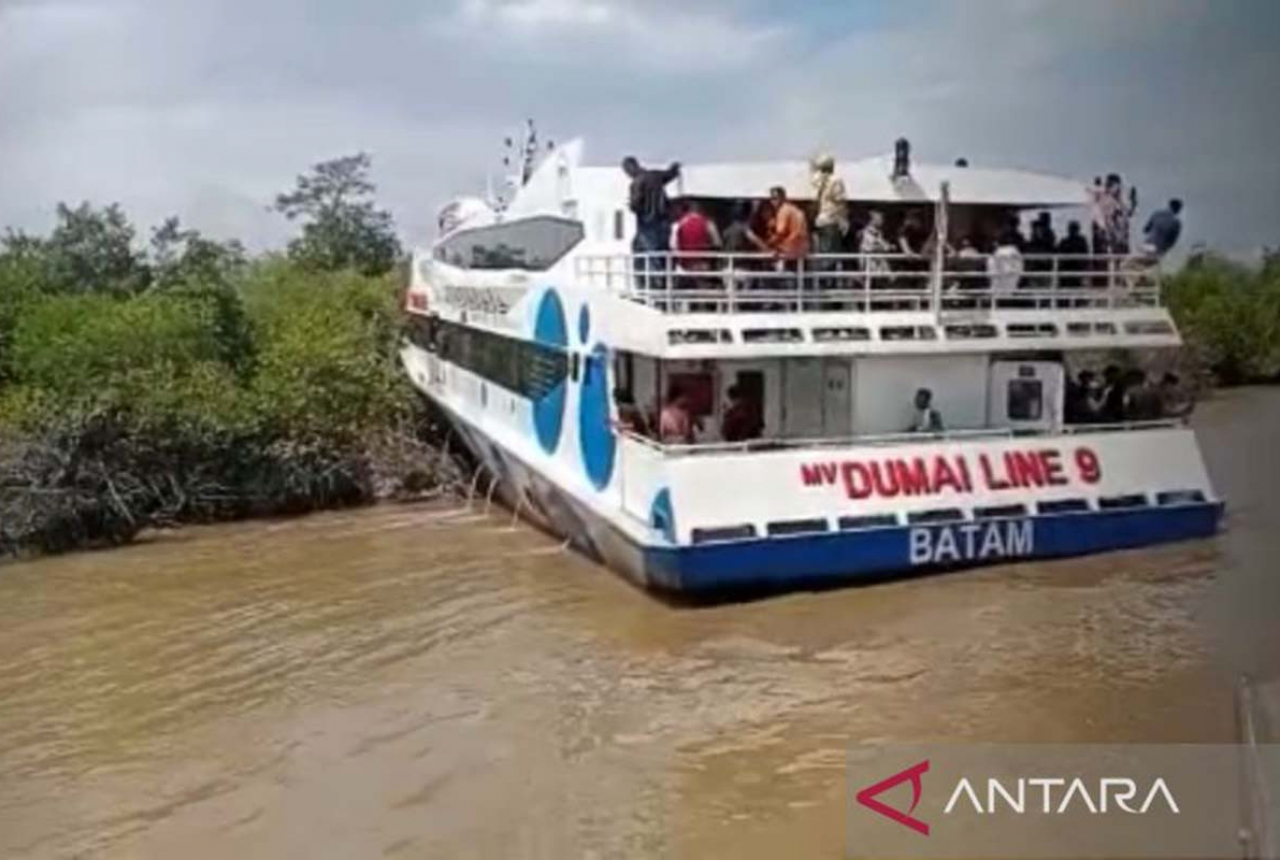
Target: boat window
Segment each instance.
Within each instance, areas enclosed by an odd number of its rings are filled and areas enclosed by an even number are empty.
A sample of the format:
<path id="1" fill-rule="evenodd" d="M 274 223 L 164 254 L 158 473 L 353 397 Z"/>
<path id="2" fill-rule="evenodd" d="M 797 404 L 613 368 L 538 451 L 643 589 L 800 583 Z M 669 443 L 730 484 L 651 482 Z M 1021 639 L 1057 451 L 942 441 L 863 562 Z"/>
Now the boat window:
<path id="1" fill-rule="evenodd" d="M 865 341 L 870 340 L 870 331 L 863 327 L 819 327 L 812 330 L 814 342 Z"/>
<path id="2" fill-rule="evenodd" d="M 1068 323 L 1066 328 L 1068 336 L 1089 336 L 1093 334 L 1093 325 L 1086 322 L 1084 323 Z"/>
<path id="3" fill-rule="evenodd" d="M 921 524 L 956 521 L 965 519 L 965 513 L 960 508 L 941 508 L 914 512 L 908 514 L 907 518 L 909 524 Z"/>
<path id="4" fill-rule="evenodd" d="M 1089 501 L 1079 498 L 1039 502 L 1037 506 L 1038 512 L 1042 514 L 1053 514 L 1086 512 L 1090 510 Z"/>
<path id="5" fill-rule="evenodd" d="M 699 344 L 728 343 L 732 342 L 732 333 L 726 329 L 677 329 L 668 331 L 668 341 L 670 345 Z"/>
<path id="6" fill-rule="evenodd" d="M 1143 320 L 1126 323 L 1125 329 L 1128 334 L 1135 335 L 1164 335 L 1173 333 L 1173 329 L 1169 322 L 1162 320 Z"/>
<path id="7" fill-rule="evenodd" d="M 988 519 L 1018 517 L 1024 517 L 1027 513 L 1027 507 L 1022 504 L 1007 504 L 1001 505 L 980 507 L 974 508 L 974 515 L 976 519 Z"/>
<path id="8" fill-rule="evenodd" d="M 624 211 L 620 209 L 614 211 L 613 226 L 614 240 L 623 240 L 625 233 L 625 228 Z"/>
<path id="9" fill-rule="evenodd" d="M 709 528 L 693 528 L 691 537 L 694 544 L 700 544 L 750 539 L 756 537 L 756 531 L 754 526 L 750 524 Z"/>
<path id="10" fill-rule="evenodd" d="M 1144 507 L 1148 506 L 1148 500 L 1145 494 L 1127 494 L 1118 496 L 1102 497 L 1098 498 L 1098 507 L 1103 510 L 1111 510 Z"/>
<path id="11" fill-rule="evenodd" d="M 986 324 L 954 324 L 945 326 L 945 334 L 948 339 L 962 340 L 967 339 L 990 339 L 998 336 L 998 330 L 994 325 Z"/>
<path id="12" fill-rule="evenodd" d="M 406 322 L 406 335 L 410 342 L 420 348 L 435 353 L 437 346 L 436 317 L 426 317 L 418 315 L 410 315 Z"/>
<path id="13" fill-rule="evenodd" d="M 1040 324 L 1009 324 L 1006 329 L 1007 335 L 1011 338 L 1025 338 L 1054 337 L 1058 334 L 1056 326 L 1050 323 Z"/>
<path id="14" fill-rule="evenodd" d="M 896 514 L 871 514 L 858 516 L 848 516 L 839 518 L 838 525 L 841 530 L 846 531 L 878 528 L 895 527 L 899 524 Z"/>
<path id="15" fill-rule="evenodd" d="M 767 533 L 771 536 L 785 536 L 826 532 L 830 529 L 828 522 L 823 518 L 771 522 L 767 524 Z"/>
<path id="16" fill-rule="evenodd" d="M 550 268 L 582 240 L 584 233 L 581 222 L 549 216 L 539 216 L 505 223 L 459 231 L 440 243 L 434 252 L 437 259 L 457 267 L 484 270 L 517 269 L 531 271 L 542 271 Z"/>
<path id="17" fill-rule="evenodd" d="M 931 326 L 885 326 L 880 329 L 880 338 L 885 341 L 910 340 L 927 340 L 931 341 L 937 339 L 937 330 Z"/>
<path id="18" fill-rule="evenodd" d="M 744 329 L 742 333 L 743 341 L 747 343 L 778 343 L 799 342 L 803 341 L 803 335 L 800 329 L 790 328 L 769 328 L 767 329 Z"/>
<path id="19" fill-rule="evenodd" d="M 1157 504 L 1162 506 L 1182 504 L 1189 504 L 1204 503 L 1206 500 L 1204 493 L 1198 490 L 1182 490 L 1180 491 L 1162 492 L 1157 494 Z"/>
<path id="20" fill-rule="evenodd" d="M 437 346 L 440 357 L 509 391 L 534 400 L 542 399 L 568 376 L 568 356 L 562 351 L 535 342 L 521 340 L 440 320 L 437 324 Z"/>
<path id="21" fill-rule="evenodd" d="M 1008 382 L 1007 413 L 1009 420 L 1022 421 L 1040 421 L 1043 415 L 1043 383 L 1037 379 L 1013 379 Z"/>

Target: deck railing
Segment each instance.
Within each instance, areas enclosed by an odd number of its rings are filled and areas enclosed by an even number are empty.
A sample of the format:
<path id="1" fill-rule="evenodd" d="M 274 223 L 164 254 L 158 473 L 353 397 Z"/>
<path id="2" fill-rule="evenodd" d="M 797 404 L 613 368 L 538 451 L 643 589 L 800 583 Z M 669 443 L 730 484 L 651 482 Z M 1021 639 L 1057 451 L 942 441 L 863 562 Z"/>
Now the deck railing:
<path id="1" fill-rule="evenodd" d="M 881 446 L 935 442 L 956 442 L 1109 433 L 1176 428 L 1185 426 L 1185 420 L 1180 418 L 1110 423 L 1071 424 L 1049 429 L 993 428 L 954 429 L 937 432 L 905 432 L 885 434 L 868 434 L 821 438 L 764 438 L 738 442 L 712 442 L 688 444 L 668 444 L 628 430 L 620 430 L 618 435 L 670 457 L 794 450 L 858 446 Z"/>
<path id="2" fill-rule="evenodd" d="M 940 267 L 924 256 L 900 254 L 816 254 L 794 260 L 780 260 L 769 254 L 677 253 L 582 255 L 574 264 L 580 281 L 670 313 L 778 311 L 977 311 L 1005 309 L 1157 307 L 1161 304 L 1159 262 L 1148 257 L 1117 255 L 949 255 Z"/>

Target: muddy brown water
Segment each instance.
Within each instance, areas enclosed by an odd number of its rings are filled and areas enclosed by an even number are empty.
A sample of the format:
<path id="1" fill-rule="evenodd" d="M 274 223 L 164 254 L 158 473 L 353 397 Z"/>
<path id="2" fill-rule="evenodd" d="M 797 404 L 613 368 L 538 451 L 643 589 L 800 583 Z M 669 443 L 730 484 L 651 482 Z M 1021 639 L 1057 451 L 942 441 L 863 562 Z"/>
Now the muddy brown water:
<path id="1" fill-rule="evenodd" d="M 1025 742 L 1228 741 L 1233 738 L 1232 683 L 1238 672 L 1280 672 L 1280 389 L 1226 391 L 1202 407 L 1196 419 L 1210 470 L 1230 505 L 1226 533 L 1215 540 L 1086 559 L 1009 566 L 707 608 L 679 608 L 655 600 L 496 510 L 489 515 L 436 507 L 396 508 L 178 532 L 127 547 L 0 568 L 0 857 L 720 857 L 841 856 L 846 824 L 845 760 L 851 743 L 945 741 Z"/>

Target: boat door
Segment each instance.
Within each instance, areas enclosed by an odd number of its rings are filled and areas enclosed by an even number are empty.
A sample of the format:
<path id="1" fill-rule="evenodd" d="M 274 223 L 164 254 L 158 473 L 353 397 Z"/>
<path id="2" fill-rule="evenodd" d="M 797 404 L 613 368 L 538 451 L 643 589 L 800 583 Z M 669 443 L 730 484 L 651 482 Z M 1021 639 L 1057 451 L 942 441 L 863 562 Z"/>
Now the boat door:
<path id="1" fill-rule="evenodd" d="M 852 435 L 852 363 L 849 359 L 839 358 L 826 358 L 823 365 L 822 428 L 824 438 L 847 438 Z"/>
<path id="2" fill-rule="evenodd" d="M 1061 425 L 1064 373 L 1062 363 L 1047 361 L 994 361 L 991 365 L 988 393 L 988 425 L 994 427 L 1006 427 L 1022 430 L 1049 430 Z"/>
<path id="3" fill-rule="evenodd" d="M 793 439 L 814 439 L 823 436 L 823 398 L 825 383 L 823 359 L 814 357 L 784 358 L 783 365 L 783 390 L 782 437 Z"/>

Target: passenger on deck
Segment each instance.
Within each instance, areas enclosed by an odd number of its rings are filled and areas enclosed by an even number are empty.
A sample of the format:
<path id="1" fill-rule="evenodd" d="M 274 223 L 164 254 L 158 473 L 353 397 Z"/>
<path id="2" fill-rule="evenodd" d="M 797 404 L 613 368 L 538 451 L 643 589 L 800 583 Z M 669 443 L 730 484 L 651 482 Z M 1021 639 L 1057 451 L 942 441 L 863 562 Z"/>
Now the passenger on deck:
<path id="1" fill-rule="evenodd" d="M 1182 201 L 1176 198 L 1169 201 L 1168 208 L 1158 210 L 1151 215 L 1144 229 L 1145 240 L 1143 247 L 1144 254 L 1157 258 L 1161 258 L 1174 247 L 1180 235 L 1182 226 L 1179 215 L 1183 207 Z"/>
<path id="2" fill-rule="evenodd" d="M 1048 258 L 1055 252 L 1057 241 L 1049 213 L 1042 211 L 1032 223 L 1029 237 L 1026 247 L 1026 253 L 1035 257 L 1045 257 L 1045 259 L 1031 259 L 1026 262 L 1027 272 L 1044 273 L 1044 275 L 1035 279 L 1033 285 L 1039 287 L 1048 287 L 1051 283 L 1051 276 L 1047 275 L 1053 271 L 1054 261 Z"/>
<path id="3" fill-rule="evenodd" d="M 1127 384 L 1123 404 L 1123 420 L 1132 422 L 1157 421 L 1162 417 L 1163 403 L 1161 394 L 1150 382 L 1145 372 L 1135 367 L 1126 374 Z"/>
<path id="4" fill-rule="evenodd" d="M 1069 424 L 1091 423 L 1097 421 L 1102 407 L 1102 392 L 1098 386 L 1096 374 L 1092 370 L 1084 369 L 1079 372 L 1075 381 L 1068 380 L 1065 395 L 1065 421 Z"/>
<path id="5" fill-rule="evenodd" d="M 773 212 L 768 240 L 768 244 L 778 260 L 780 270 L 798 272 L 801 260 L 807 256 L 810 250 L 808 224 L 805 216 L 801 209 L 788 199 L 784 188 L 776 186 L 769 191 Z"/>
<path id="6" fill-rule="evenodd" d="M 661 443 L 676 445 L 694 444 L 694 425 L 691 413 L 690 397 L 681 386 L 674 382 L 669 385 L 664 403 L 659 418 L 659 435 Z"/>
<path id="7" fill-rule="evenodd" d="M 863 228 L 859 239 L 858 252 L 864 255 L 881 255 L 890 254 L 894 251 L 884 234 L 884 214 L 877 210 L 872 210 L 869 215 L 868 223 Z M 865 261 L 865 271 L 871 274 L 887 274 L 890 270 L 888 260 L 881 258 L 874 258 Z"/>
<path id="8" fill-rule="evenodd" d="M 1124 400 L 1127 383 L 1118 366 L 1113 364 L 1104 367 L 1103 378 L 1102 405 L 1098 418 L 1104 423 L 1121 423 L 1124 419 Z"/>
<path id="9" fill-rule="evenodd" d="M 815 216 L 814 221 L 816 245 L 816 252 L 820 254 L 836 254 L 842 250 L 849 227 L 849 220 L 844 181 L 834 175 L 835 159 L 828 155 L 822 155 L 815 158 L 812 164 L 812 182 L 815 192 Z M 819 267 L 824 271 L 832 271 L 838 267 L 830 261 L 823 261 Z"/>
<path id="10" fill-rule="evenodd" d="M 680 164 L 672 163 L 666 170 L 654 170 L 642 168 L 636 158 L 629 156 L 622 161 L 622 169 L 631 180 L 629 192 L 629 207 L 636 217 L 637 229 L 632 244 L 633 252 L 637 254 L 660 254 L 668 251 L 671 226 L 671 205 L 665 189 L 680 173 Z M 642 279 L 649 268 L 649 260 L 640 260 L 636 265 Z M 665 268 L 663 261 L 659 259 L 654 261 L 654 269 L 660 270 Z M 642 281 L 641 288 L 650 286 Z"/>
<path id="11" fill-rule="evenodd" d="M 729 400 L 722 417 L 721 435 L 725 442 L 742 442 L 760 438 L 764 429 L 763 409 L 757 398 L 753 396 L 740 384 L 732 384 L 727 393 Z"/>
<path id="12" fill-rule="evenodd" d="M 617 411 L 616 428 L 621 431 L 643 436 L 649 435 L 648 423 L 638 407 L 630 390 L 622 388 L 616 388 L 613 393 Z"/>
<path id="13" fill-rule="evenodd" d="M 912 432 L 929 433 L 939 433 L 943 431 L 944 427 L 942 419 L 938 410 L 932 407 L 932 391 L 926 388 L 919 388 L 916 393 L 914 399 L 915 418 L 910 429 Z"/>
<path id="14" fill-rule="evenodd" d="M 1068 222 L 1067 234 L 1059 241 L 1056 250 L 1058 254 L 1077 257 L 1074 259 L 1059 260 L 1059 270 L 1065 273 L 1075 273 L 1084 271 L 1087 267 L 1089 250 L 1088 242 L 1082 233 L 1081 224 L 1075 220 Z M 1062 277 L 1060 282 L 1063 287 L 1074 288 L 1082 286 L 1083 282 L 1082 277 L 1077 274 L 1067 274 Z"/>
<path id="15" fill-rule="evenodd" d="M 752 254 L 768 250 L 768 245 L 754 230 L 752 224 L 752 206 L 744 201 L 737 201 L 733 206 L 730 223 L 723 232 L 723 249 L 728 254 Z"/>
<path id="16" fill-rule="evenodd" d="M 898 261 L 899 268 L 905 272 L 925 272 L 930 266 L 925 254 L 929 235 L 924 219 L 919 212 L 913 211 L 907 214 L 900 227 L 898 233 L 896 250 L 906 258 Z M 923 288 L 927 281 L 922 275 L 903 278 L 905 286 Z"/>
<path id="17" fill-rule="evenodd" d="M 1103 255 L 1109 253 L 1109 245 L 1108 234 L 1110 199 L 1106 194 L 1102 178 L 1097 175 L 1090 190 L 1091 230 L 1091 243 L 1092 253 L 1096 255 Z"/>
<path id="18" fill-rule="evenodd" d="M 1137 207 L 1137 188 L 1130 188 L 1126 202 L 1122 179 L 1118 174 L 1112 173 L 1107 176 L 1105 186 L 1099 190 L 1095 184 L 1095 218 L 1100 218 L 1103 222 L 1105 238 L 1105 249 L 1102 253 L 1121 255 L 1128 254 L 1130 249 L 1130 220 Z"/>
<path id="19" fill-rule="evenodd" d="M 997 292 L 1010 292 L 1017 288 L 1021 279 L 1024 266 L 1019 240 L 1020 236 L 1012 226 L 1008 226 L 997 243 L 995 251 L 988 260 L 988 269 L 992 289 Z"/>
<path id="20" fill-rule="evenodd" d="M 691 272 L 708 272 L 712 267 L 712 258 L 704 255 L 720 250 L 722 246 L 721 236 L 714 222 L 705 215 L 700 204 L 694 200 L 685 204 L 683 213 L 671 230 L 671 244 L 677 255 L 678 268 Z M 699 286 L 692 278 L 679 286 L 689 288 Z"/>
<path id="21" fill-rule="evenodd" d="M 1162 404 L 1161 417 L 1170 418 L 1184 418 L 1190 415 L 1194 407 L 1194 400 L 1183 388 L 1179 378 L 1175 373 L 1168 372 L 1163 375 L 1159 387 Z"/>

